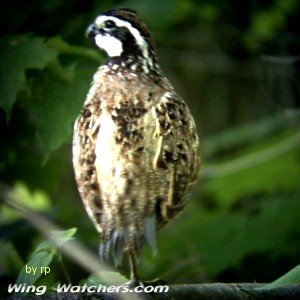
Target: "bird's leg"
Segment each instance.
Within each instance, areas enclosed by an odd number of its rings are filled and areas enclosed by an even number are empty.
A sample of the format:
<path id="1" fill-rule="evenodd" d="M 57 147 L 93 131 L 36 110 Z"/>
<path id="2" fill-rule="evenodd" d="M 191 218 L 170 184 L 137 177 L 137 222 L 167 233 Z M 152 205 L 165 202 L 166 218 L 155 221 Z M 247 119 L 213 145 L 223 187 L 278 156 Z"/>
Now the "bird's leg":
<path id="1" fill-rule="evenodd" d="M 142 281 L 140 280 L 138 275 L 137 272 L 137 263 L 136 258 L 134 252 L 130 251 L 129 250 L 128 255 L 130 270 L 130 281 L 125 283 L 124 285 L 126 286 L 130 286 L 134 288 L 135 287 L 142 285 L 144 285 Z"/>
<path id="2" fill-rule="evenodd" d="M 133 287 L 140 286 L 149 286 L 149 285 L 153 286 L 162 285 L 166 285 L 166 283 L 164 280 L 156 279 L 152 281 L 144 281 L 139 278 L 137 271 L 137 263 L 135 255 L 133 252 L 129 252 L 128 254 L 130 267 L 130 281 L 127 283 L 125 284 Z"/>
<path id="3" fill-rule="evenodd" d="M 130 285 L 132 285 L 136 286 L 141 285 L 141 282 L 137 273 L 137 263 L 136 258 L 133 252 L 130 251 L 128 254 L 129 258 L 130 270 Z"/>

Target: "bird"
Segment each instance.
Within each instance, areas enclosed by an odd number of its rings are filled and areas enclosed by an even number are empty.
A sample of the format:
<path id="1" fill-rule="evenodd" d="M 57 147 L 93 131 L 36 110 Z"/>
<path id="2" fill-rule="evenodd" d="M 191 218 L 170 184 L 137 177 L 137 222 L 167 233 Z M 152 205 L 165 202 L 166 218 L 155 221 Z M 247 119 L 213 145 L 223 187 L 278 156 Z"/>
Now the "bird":
<path id="1" fill-rule="evenodd" d="M 123 8 L 109 10 L 98 15 L 86 31 L 86 35 L 92 39 L 98 48 L 106 53 L 107 57 L 94 74 L 92 82 L 80 113 L 74 124 L 73 143 L 73 162 L 75 177 L 79 192 L 86 210 L 99 234 L 100 242 L 100 258 L 106 262 L 114 262 L 116 266 L 122 264 L 123 256 L 127 256 L 130 268 L 130 283 L 143 283 L 137 269 L 141 252 L 146 243 L 157 253 L 156 237 L 157 231 L 180 213 L 186 205 L 192 188 L 196 181 L 200 164 L 199 143 L 195 122 L 187 105 L 177 93 L 162 71 L 158 61 L 153 39 L 146 25 L 135 10 Z"/>

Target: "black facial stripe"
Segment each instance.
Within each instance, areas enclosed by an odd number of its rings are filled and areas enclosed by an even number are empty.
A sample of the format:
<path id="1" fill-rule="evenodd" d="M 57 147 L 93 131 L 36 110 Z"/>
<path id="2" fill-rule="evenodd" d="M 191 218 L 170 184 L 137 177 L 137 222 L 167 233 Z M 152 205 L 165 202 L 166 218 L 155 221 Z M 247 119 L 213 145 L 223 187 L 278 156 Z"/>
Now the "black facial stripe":
<path id="1" fill-rule="evenodd" d="M 119 40 L 123 43 L 124 43 L 126 39 L 126 35 L 129 33 L 130 34 L 127 28 L 125 27 L 118 27 L 115 31 L 110 34 Z"/>
<path id="2" fill-rule="evenodd" d="M 142 54 L 141 50 L 138 45 L 135 38 L 134 37 L 128 29 L 127 27 L 117 27 L 116 30 L 113 31 L 109 34 L 112 36 L 116 38 L 120 41 L 122 42 L 124 54 L 134 54 L 136 57 L 137 55 L 141 56 Z"/>

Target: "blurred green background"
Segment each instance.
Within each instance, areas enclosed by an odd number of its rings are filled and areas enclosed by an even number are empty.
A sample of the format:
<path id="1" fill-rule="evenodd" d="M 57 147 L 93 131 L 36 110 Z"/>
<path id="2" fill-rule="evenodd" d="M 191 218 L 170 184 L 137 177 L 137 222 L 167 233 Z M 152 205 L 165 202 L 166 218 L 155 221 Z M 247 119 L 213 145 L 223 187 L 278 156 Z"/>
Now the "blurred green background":
<path id="1" fill-rule="evenodd" d="M 18 1 L 1 1 L 0 7 L 2 36 L 0 43 L 0 182 L 9 185 L 24 199 L 24 203 L 46 216 L 64 228 L 78 227 L 76 238 L 96 253 L 98 248 L 98 236 L 83 207 L 75 185 L 71 161 L 71 147 L 72 125 L 83 104 L 93 73 L 104 57 L 84 35 L 86 27 L 100 12 L 117 7 L 125 7 L 137 10 L 144 19 L 154 36 L 162 68 L 191 109 L 196 120 L 201 142 L 202 169 L 196 187 L 185 212 L 158 233 L 159 254 L 153 258 L 149 249 L 145 249 L 140 266 L 143 278 L 161 277 L 170 283 L 223 282 L 261 282 L 272 281 L 299 263 L 300 245 L 300 167 L 299 100 L 300 28 L 296 26 L 299 16 L 300 1 L 294 0 L 250 0 L 240 1 L 202 0 L 86 1 L 80 0 Z M 2 206 L 0 218 L 0 291 L 7 292 L 7 284 L 15 281 L 19 272 L 35 248 L 44 238 L 21 217 Z M 65 257 L 65 264 L 74 285 L 87 277 L 87 273 Z M 50 284 L 65 280 L 60 264 L 54 260 L 51 265 L 51 275 L 41 280 Z"/>

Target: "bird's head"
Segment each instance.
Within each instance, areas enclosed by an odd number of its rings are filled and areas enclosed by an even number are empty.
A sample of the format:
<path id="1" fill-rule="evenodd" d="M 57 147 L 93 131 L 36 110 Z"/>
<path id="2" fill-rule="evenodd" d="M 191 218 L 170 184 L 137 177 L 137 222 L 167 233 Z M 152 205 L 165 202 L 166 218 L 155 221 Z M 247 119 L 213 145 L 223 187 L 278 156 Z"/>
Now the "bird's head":
<path id="1" fill-rule="evenodd" d="M 109 57 L 121 57 L 125 60 L 129 58 L 142 61 L 151 69 L 156 62 L 156 55 L 154 50 L 154 46 L 152 38 L 145 24 L 139 17 L 135 11 L 127 9 L 114 9 L 106 12 L 96 17 L 95 21 L 87 28 L 86 35 L 94 39 L 96 45 L 107 53 Z"/>

